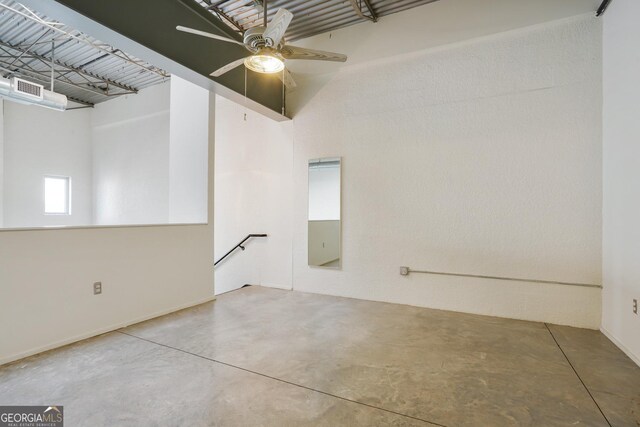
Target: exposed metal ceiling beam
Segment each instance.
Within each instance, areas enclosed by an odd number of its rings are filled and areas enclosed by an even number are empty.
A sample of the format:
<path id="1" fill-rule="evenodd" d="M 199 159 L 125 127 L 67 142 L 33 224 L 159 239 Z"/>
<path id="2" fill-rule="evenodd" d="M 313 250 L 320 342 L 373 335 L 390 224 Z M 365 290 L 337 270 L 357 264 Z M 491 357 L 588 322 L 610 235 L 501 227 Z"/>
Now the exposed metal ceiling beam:
<path id="1" fill-rule="evenodd" d="M 212 11 L 218 16 L 218 18 L 226 22 L 240 33 L 244 32 L 243 28 L 234 20 L 223 12 L 223 11 L 213 6 L 212 6 L 208 9 Z"/>
<path id="2" fill-rule="evenodd" d="M 217 15 L 219 19 L 227 22 L 227 24 L 231 26 L 239 32 L 242 33 L 244 32 L 244 29 L 238 25 L 236 21 L 230 17 L 223 11 L 217 7 L 218 2 L 215 4 L 212 3 L 211 0 L 203 0 L 209 5 L 207 9 L 211 11 Z"/>
<path id="3" fill-rule="evenodd" d="M 46 29 L 43 34 L 42 34 L 32 43 L 25 49 L 23 50 L 18 50 L 22 53 L 17 57 L 15 58 L 13 62 L 15 62 L 20 59 L 21 55 L 22 56 L 35 45 L 43 39 L 45 35 L 46 35 L 51 31 L 48 29 Z"/>
<path id="4" fill-rule="evenodd" d="M 611 0 L 603 0 L 596 13 L 596 16 L 599 17 L 603 15 L 607 9 L 611 2 Z"/>
<path id="5" fill-rule="evenodd" d="M 217 78 L 211 78 L 210 73 L 240 56 L 246 56 L 246 49 L 242 46 L 189 35 L 175 30 L 177 24 L 226 36 L 239 41 L 240 37 L 229 25 L 217 18 L 213 12 L 206 10 L 206 2 L 199 3 L 194 0 L 111 0 L 107 2 L 79 0 L 20 0 L 47 16 L 54 16 L 69 26 L 92 36 L 111 46 L 116 46 L 148 64 L 153 64 L 203 87 L 215 91 L 223 96 L 244 102 L 245 82 L 243 70 L 237 69 Z M 245 105 L 275 120 L 282 121 L 286 119 L 281 113 L 282 101 L 282 82 L 258 73 L 248 73 Z M 64 61 L 77 65 L 88 58 L 70 61 Z M 100 72 L 107 76 L 117 75 L 118 69 L 113 72 Z M 115 57 L 107 63 L 118 63 Z M 140 73 L 140 79 L 145 80 L 144 73 Z"/>
<path id="6" fill-rule="evenodd" d="M 155 73 L 163 77 L 169 77 L 169 75 L 164 71 L 152 66 L 148 66 L 131 58 L 123 52 L 110 49 L 104 45 L 97 44 L 81 36 L 70 33 L 54 25 L 41 19 L 36 15 L 24 6 L 25 10 L 29 11 L 29 14 L 23 12 L 4 4 L 0 3 L 0 7 L 12 12 L 52 30 L 83 43 L 91 46 L 96 49 L 117 57 L 129 63 L 139 67 L 149 72 Z"/>
<path id="7" fill-rule="evenodd" d="M 377 17 L 370 4 L 368 0 L 350 0 L 350 3 L 357 15 L 364 19 L 369 20 L 373 22 L 377 22 Z M 363 3 L 368 11 L 369 15 L 367 15 L 363 12 L 362 7 Z"/>
<path id="8" fill-rule="evenodd" d="M 373 22 L 377 22 L 378 17 L 377 16 L 371 5 L 369 0 L 362 0 L 365 5 L 367 8 L 371 17 L 373 18 Z"/>
<path id="9" fill-rule="evenodd" d="M 97 75 L 84 69 L 66 64 L 54 59 L 43 56 L 27 49 L 22 48 L 0 41 L 0 46 L 14 50 L 20 53 L 10 65 L 21 58 L 22 56 L 27 55 L 32 58 L 38 59 L 44 62 L 52 62 L 57 66 L 73 72 L 81 76 L 90 77 L 99 81 L 90 83 L 102 83 L 108 87 L 111 86 L 117 87 L 130 93 L 137 93 L 137 89 L 127 85 L 102 76 Z"/>
<path id="10" fill-rule="evenodd" d="M 109 90 L 96 86 L 98 82 L 92 81 L 87 77 L 72 70 L 64 70 L 62 71 L 54 69 L 54 72 L 58 74 L 56 82 L 79 89 L 92 94 L 108 97 L 115 97 L 130 94 L 134 94 L 137 92 L 127 91 L 115 93 L 110 93 Z M 23 75 L 36 80 L 43 84 L 49 84 L 49 70 L 42 70 L 36 69 L 30 65 L 32 61 L 28 63 L 21 58 L 18 59 L 23 65 L 19 65 L 5 61 L 0 61 L 0 68 L 11 74 Z M 76 82 L 70 79 L 66 74 L 75 73 L 85 80 L 85 83 Z M 50 66 L 46 58 L 38 57 L 31 58 L 39 61 L 46 67 Z M 0 44 L 0 51 L 11 54 L 3 44 Z M 93 105 L 90 101 L 80 100 L 83 102 Z M 78 102 L 79 98 L 68 97 Z"/>
<path id="11" fill-rule="evenodd" d="M 341 28 L 367 20 L 375 22 L 380 17 L 437 1 L 437 0 L 314 0 L 272 0 L 270 4 L 273 10 L 269 16 L 273 15 L 278 8 L 285 8 L 293 14 L 294 18 L 286 33 L 286 39 L 290 41 L 308 37 Z M 209 2 L 213 4 L 240 27 L 246 30 L 253 27 L 262 25 L 262 18 L 261 7 L 256 6 L 257 0 L 196 0 L 205 10 Z M 210 13 L 215 14 L 211 9 Z M 227 23 L 227 19 L 222 21 Z M 228 28 L 232 28 L 230 23 Z"/>
<path id="12" fill-rule="evenodd" d="M 318 26 L 305 32 L 304 30 L 293 32 L 288 40 L 293 41 L 303 39 L 319 34 L 319 32 L 333 31 L 351 25 L 362 22 L 361 18 L 355 16 L 351 16 L 353 17 L 346 18 L 336 21 L 332 21 L 324 23 L 320 26 Z"/>
<path id="13" fill-rule="evenodd" d="M 290 12 L 294 14 L 294 19 L 287 32 L 288 36 L 293 32 L 291 28 L 302 27 L 306 27 L 305 31 L 309 29 L 314 30 L 319 23 L 322 23 L 336 14 L 336 13 L 358 18 L 363 18 L 359 15 L 354 16 L 351 2 L 331 0 L 308 0 L 297 3 L 290 1 L 284 4 L 276 3 L 280 7 L 284 7 Z M 246 29 L 262 25 L 263 16 L 262 10 L 254 7 L 244 7 L 240 8 L 230 8 L 226 15 L 234 19 L 237 24 Z M 269 12 L 270 17 L 277 12 L 275 5 L 273 11 Z M 371 20 L 371 15 L 364 15 L 364 19 Z M 377 20 L 377 15 L 372 10 L 373 15 Z M 354 22 L 360 22 L 362 19 L 358 19 Z M 367 5 L 371 3 L 367 0 Z M 363 0 L 357 0 L 358 3 Z M 366 7 L 366 4 L 361 4 Z"/>
<path id="14" fill-rule="evenodd" d="M 342 19 L 355 19 L 361 23 L 361 18 L 358 16 L 353 14 L 349 8 L 345 9 L 342 5 L 335 5 L 323 10 L 317 11 L 309 11 L 308 15 L 303 16 L 297 20 L 292 22 L 288 29 L 288 33 L 293 34 L 300 31 L 307 31 L 313 25 L 318 25 L 313 23 L 317 21 L 318 17 L 321 16 L 323 25 L 332 21 Z"/>

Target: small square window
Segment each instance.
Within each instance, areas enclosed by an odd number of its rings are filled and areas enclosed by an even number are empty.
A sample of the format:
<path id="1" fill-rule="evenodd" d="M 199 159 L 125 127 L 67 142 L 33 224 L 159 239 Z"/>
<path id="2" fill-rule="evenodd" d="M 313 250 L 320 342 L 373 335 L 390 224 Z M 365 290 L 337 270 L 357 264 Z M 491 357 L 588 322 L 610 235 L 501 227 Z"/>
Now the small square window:
<path id="1" fill-rule="evenodd" d="M 51 176 L 44 176 L 44 210 L 45 214 L 70 215 L 71 211 L 70 207 L 71 203 L 71 181 L 69 177 Z"/>

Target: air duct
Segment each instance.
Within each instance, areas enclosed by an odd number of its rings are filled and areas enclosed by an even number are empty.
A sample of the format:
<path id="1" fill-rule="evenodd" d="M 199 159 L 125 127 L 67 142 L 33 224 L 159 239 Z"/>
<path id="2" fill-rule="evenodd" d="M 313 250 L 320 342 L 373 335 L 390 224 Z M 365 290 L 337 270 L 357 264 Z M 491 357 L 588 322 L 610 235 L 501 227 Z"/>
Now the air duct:
<path id="1" fill-rule="evenodd" d="M 13 101 L 29 105 L 36 105 L 60 111 L 65 111 L 67 106 L 67 96 L 44 89 L 44 86 L 30 82 L 26 80 L 16 77 L 9 79 L 0 77 L 0 97 Z"/>

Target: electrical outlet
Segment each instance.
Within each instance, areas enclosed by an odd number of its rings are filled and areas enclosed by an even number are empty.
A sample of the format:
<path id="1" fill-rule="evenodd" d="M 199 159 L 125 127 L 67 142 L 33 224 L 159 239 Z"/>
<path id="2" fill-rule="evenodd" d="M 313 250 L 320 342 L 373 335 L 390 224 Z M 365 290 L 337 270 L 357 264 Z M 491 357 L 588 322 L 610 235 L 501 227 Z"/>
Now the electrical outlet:
<path id="1" fill-rule="evenodd" d="M 93 285 L 94 296 L 102 293 L 102 283 L 100 282 L 95 282 Z"/>
<path id="2" fill-rule="evenodd" d="M 638 301 L 637 299 L 633 299 L 633 313 L 637 315 L 638 313 Z"/>

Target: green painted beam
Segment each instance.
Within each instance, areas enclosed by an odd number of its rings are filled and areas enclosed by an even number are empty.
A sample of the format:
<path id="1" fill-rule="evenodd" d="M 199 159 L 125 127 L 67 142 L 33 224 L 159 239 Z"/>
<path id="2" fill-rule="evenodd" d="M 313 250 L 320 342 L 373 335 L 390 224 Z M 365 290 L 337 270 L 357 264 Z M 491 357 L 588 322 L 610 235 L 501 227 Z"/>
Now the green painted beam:
<path id="1" fill-rule="evenodd" d="M 235 33 L 223 23 L 193 0 L 111 0 L 107 1 L 67 0 L 56 1 L 146 47 L 204 76 L 208 77 L 243 96 L 245 92 L 245 67 L 239 67 L 218 78 L 209 77 L 210 73 L 228 63 L 248 55 L 248 51 L 241 46 L 177 31 L 174 27 L 181 25 L 241 40 L 239 35 Z M 282 85 L 277 76 L 260 74 L 247 70 L 247 97 L 278 113 L 282 112 Z"/>

